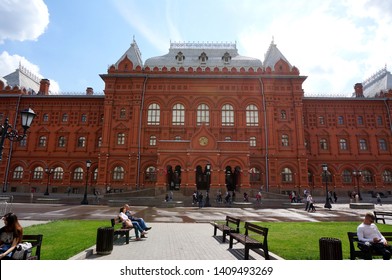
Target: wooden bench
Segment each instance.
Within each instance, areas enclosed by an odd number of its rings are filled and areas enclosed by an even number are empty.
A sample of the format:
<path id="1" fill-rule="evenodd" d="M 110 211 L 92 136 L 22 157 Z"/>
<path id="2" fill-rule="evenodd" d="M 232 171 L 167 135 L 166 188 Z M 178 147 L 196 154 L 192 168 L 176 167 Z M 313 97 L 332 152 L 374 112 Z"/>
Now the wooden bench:
<path id="1" fill-rule="evenodd" d="M 223 233 L 222 238 L 222 243 L 225 243 L 226 237 L 226 235 L 230 233 L 231 232 L 239 233 L 240 219 L 229 216 L 226 216 L 226 222 L 225 224 L 221 223 L 216 223 L 218 222 L 211 223 L 214 227 L 214 236 L 216 236 L 218 228 Z"/>
<path id="2" fill-rule="evenodd" d="M 361 259 L 365 259 L 367 254 L 359 249 L 358 246 L 358 239 L 357 232 L 347 232 L 348 236 L 350 245 L 350 258 L 351 260 L 355 260 L 357 258 Z M 392 232 L 381 232 L 381 233 L 385 238 L 388 242 L 392 242 Z M 371 256 L 380 256 L 382 255 L 375 253 L 377 252 L 370 252 Z"/>
<path id="3" fill-rule="evenodd" d="M 392 212 L 378 211 L 374 211 L 375 220 L 376 224 L 378 221 L 383 221 L 384 224 L 386 224 L 386 223 L 385 219 L 392 220 Z"/>
<path id="4" fill-rule="evenodd" d="M 121 220 L 118 217 L 116 218 L 111 219 L 111 224 L 114 229 L 114 237 L 119 236 L 125 236 L 126 242 L 126 244 L 129 244 L 129 233 L 132 228 L 130 228 L 124 227 L 124 226 Z M 116 228 L 117 223 L 118 224 L 121 224 L 121 228 Z"/>
<path id="5" fill-rule="evenodd" d="M 262 227 L 255 224 L 249 222 L 245 222 L 245 234 L 237 233 L 230 233 L 230 239 L 229 248 L 232 249 L 233 245 L 233 241 L 236 240 L 245 246 L 245 250 L 244 259 L 247 260 L 249 259 L 249 250 L 252 249 L 252 250 L 257 249 L 263 249 L 265 261 L 270 259 L 269 255 L 267 239 L 268 233 L 268 228 Z M 253 237 L 258 237 L 263 240 L 261 242 Z"/>
<path id="6" fill-rule="evenodd" d="M 22 260 L 40 260 L 41 247 L 42 245 L 43 235 L 41 234 L 37 235 L 24 235 L 23 234 L 22 243 L 27 242 L 31 243 L 32 245 L 31 251 L 31 255 L 27 256 L 28 252 L 27 249 L 24 253 Z"/>

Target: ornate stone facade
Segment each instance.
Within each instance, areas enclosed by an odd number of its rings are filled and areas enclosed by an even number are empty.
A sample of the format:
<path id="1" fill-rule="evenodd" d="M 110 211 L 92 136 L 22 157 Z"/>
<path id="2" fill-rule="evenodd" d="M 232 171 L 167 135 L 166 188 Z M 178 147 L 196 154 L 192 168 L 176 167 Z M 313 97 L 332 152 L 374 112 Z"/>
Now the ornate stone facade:
<path id="1" fill-rule="evenodd" d="M 22 87 L 11 87 L 0 81 L 0 115 L 2 123 L 7 116 L 15 124 L 15 112 L 26 107 L 32 107 L 37 114 L 25 142 L 12 144 L 7 140 L 0 166 L 0 173 L 4 191 L 28 192 L 33 191 L 43 192 L 49 182 L 44 169 L 48 167 L 55 169 L 50 178 L 50 192 L 64 192 L 69 188 L 75 192 L 84 192 L 87 159 L 92 161 L 88 183 L 89 191 L 123 191 L 149 188 L 178 190 L 190 195 L 195 189 L 217 191 L 235 190 L 252 192 L 260 190 L 280 192 L 292 190 L 302 192 L 305 188 L 321 194 L 325 188 L 321 165 L 328 163 L 328 183 L 332 190 L 342 193 L 360 188 L 364 191 L 392 190 L 392 138 L 391 123 L 392 92 L 376 98 L 364 98 L 360 86 L 356 87 L 357 95 L 351 98 L 320 98 L 304 97 L 302 85 L 306 77 L 301 75 L 296 67 L 292 66 L 272 42 L 263 61 L 239 55 L 235 44 L 172 43 L 168 54 L 148 59 L 143 65 L 138 45 L 134 41 L 128 50 L 101 77 L 105 83 L 104 95 L 93 94 L 91 87 L 84 96 L 49 95 L 45 84 L 37 95 L 28 95 Z M 360 179 L 352 172 L 362 170 Z"/>

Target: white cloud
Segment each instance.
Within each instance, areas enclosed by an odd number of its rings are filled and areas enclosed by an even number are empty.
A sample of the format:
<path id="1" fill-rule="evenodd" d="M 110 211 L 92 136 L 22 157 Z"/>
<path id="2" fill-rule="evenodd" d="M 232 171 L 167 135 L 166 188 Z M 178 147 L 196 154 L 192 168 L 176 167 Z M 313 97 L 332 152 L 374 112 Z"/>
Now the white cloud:
<path id="1" fill-rule="evenodd" d="M 16 40 L 20 41 L 29 40 L 36 40 L 39 36 L 43 34 L 49 23 L 49 14 L 48 9 L 43 0 L 31 0 L 27 1 L 21 0 L 7 0 L 5 1 L 0 1 L 0 44 L 7 40 Z"/>
<path id="2" fill-rule="evenodd" d="M 24 57 L 17 55 L 10 55 L 8 52 L 4 51 L 0 54 L 0 77 L 3 77 L 13 72 L 17 69 L 18 69 L 19 65 L 20 64 L 27 69 L 32 73 L 41 79 L 44 77 L 41 73 L 40 75 L 40 70 L 38 66 L 34 64 L 29 61 Z M 56 81 L 48 79 L 50 80 L 50 92 L 53 93 L 59 93 L 60 89 L 59 85 Z"/>
<path id="3" fill-rule="evenodd" d="M 117 8 L 127 22 L 152 44 L 157 51 L 165 52 L 168 39 L 190 38 L 190 36 L 216 38 L 223 34 L 232 36 L 236 39 L 239 51 L 243 55 L 263 59 L 273 36 L 278 47 L 290 63 L 298 67 L 302 75 L 309 76 L 304 83 L 305 93 L 336 93 L 350 95 L 353 91 L 353 85 L 364 80 L 383 67 L 391 60 L 392 38 L 389 34 L 392 29 L 392 1 L 376 0 L 317 0 L 313 1 L 301 0 L 294 1 L 290 0 L 271 1 L 245 0 L 240 3 L 236 1 L 210 1 L 208 5 L 201 0 L 197 3 L 201 7 L 208 6 L 208 10 L 196 23 L 190 12 L 195 10 L 190 1 L 167 0 L 157 5 L 155 1 L 146 1 L 141 4 L 134 0 L 116 0 Z M 177 7 L 182 5 L 188 7 L 179 12 Z M 192 33 L 196 26 L 196 32 Z"/>
<path id="4" fill-rule="evenodd" d="M 281 51 L 291 63 L 298 67 L 302 75 L 309 76 L 304 85 L 305 93 L 343 93 L 347 95 L 353 92 L 353 85 L 357 82 L 361 82 L 374 72 L 380 69 L 389 60 L 392 47 L 392 38 L 388 35 L 392 27 L 390 18 L 381 12 L 384 6 L 377 6 L 376 2 L 364 0 L 348 0 L 338 4 L 334 1 L 323 1 L 318 5 L 311 7 L 307 6 L 307 11 L 292 8 L 281 10 L 263 24 L 258 22 L 242 30 L 239 41 L 250 54 L 263 60 L 265 58 L 260 56 L 260 46 L 268 46 L 272 37 L 275 36 L 275 42 Z M 391 4 L 388 11 L 392 11 Z M 280 4 L 284 6 L 281 0 Z"/>

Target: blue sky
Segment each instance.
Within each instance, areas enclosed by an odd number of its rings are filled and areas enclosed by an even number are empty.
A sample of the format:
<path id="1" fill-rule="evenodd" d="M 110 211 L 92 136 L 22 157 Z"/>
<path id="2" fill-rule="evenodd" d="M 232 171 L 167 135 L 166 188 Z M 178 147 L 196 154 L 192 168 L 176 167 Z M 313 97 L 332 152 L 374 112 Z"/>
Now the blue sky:
<path id="1" fill-rule="evenodd" d="M 84 92 L 87 87 L 93 87 L 95 92 L 103 92 L 104 85 L 99 75 L 107 72 L 108 66 L 116 62 L 129 47 L 134 36 L 142 53 L 142 59 L 166 54 L 171 41 L 236 42 L 239 54 L 263 59 L 272 38 L 286 58 L 299 69 L 302 75 L 309 76 L 304 84 L 305 94 L 325 93 L 333 95 L 339 93 L 350 95 L 353 91 L 353 85 L 364 80 L 377 71 L 391 63 L 392 41 L 392 1 L 386 0 L 295 0 L 197 0 L 82 0 L 7 0 L 0 3 L 0 77 L 15 71 L 19 63 L 41 76 L 51 80 L 51 91 L 56 92 Z"/>

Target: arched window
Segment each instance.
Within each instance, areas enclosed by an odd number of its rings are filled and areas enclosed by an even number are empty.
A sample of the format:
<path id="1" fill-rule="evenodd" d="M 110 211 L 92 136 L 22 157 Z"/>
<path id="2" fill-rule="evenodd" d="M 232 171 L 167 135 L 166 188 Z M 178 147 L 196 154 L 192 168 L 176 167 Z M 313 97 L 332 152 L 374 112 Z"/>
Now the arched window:
<path id="1" fill-rule="evenodd" d="M 392 171 L 390 170 L 385 170 L 383 173 L 383 182 L 386 183 L 392 183 Z"/>
<path id="2" fill-rule="evenodd" d="M 120 117 L 121 119 L 125 119 L 126 117 L 126 109 L 125 108 L 121 108 L 120 113 Z"/>
<path id="3" fill-rule="evenodd" d="M 86 138 L 85 136 L 81 136 L 80 138 L 79 136 L 77 143 L 77 147 L 81 148 L 86 146 Z"/>
<path id="4" fill-rule="evenodd" d="M 386 151 L 388 150 L 387 145 L 387 143 L 385 139 L 379 139 L 378 142 L 379 150 L 382 151 Z"/>
<path id="5" fill-rule="evenodd" d="M 185 123 L 185 109 L 183 105 L 181 104 L 176 104 L 173 106 L 172 115 L 172 125 L 184 125 Z"/>
<path id="6" fill-rule="evenodd" d="M 149 105 L 148 109 L 147 124 L 150 125 L 159 125 L 160 123 L 160 107 L 158 104 L 154 103 L 150 105 Z"/>
<path id="7" fill-rule="evenodd" d="M 258 126 L 259 122 L 258 112 L 258 108 L 254 105 L 253 104 L 248 106 L 247 105 L 246 112 L 246 125 L 249 126 Z"/>
<path id="8" fill-rule="evenodd" d="M 367 142 L 366 139 L 360 139 L 359 142 L 359 148 L 361 151 L 365 151 L 368 150 Z"/>
<path id="9" fill-rule="evenodd" d="M 145 181 L 148 182 L 156 182 L 157 180 L 156 172 L 156 168 L 154 166 L 150 166 L 146 168 L 145 175 Z"/>
<path id="10" fill-rule="evenodd" d="M 314 175 L 309 169 L 308 171 L 308 183 L 310 186 L 314 185 Z"/>
<path id="11" fill-rule="evenodd" d="M 347 144 L 347 140 L 345 139 L 340 139 L 339 142 L 339 146 L 340 150 L 346 150 L 348 149 Z"/>
<path id="12" fill-rule="evenodd" d="M 209 125 L 209 121 L 210 115 L 209 110 L 209 106 L 205 104 L 200 104 L 197 109 L 197 125 L 203 125 L 201 124 Z"/>
<path id="13" fill-rule="evenodd" d="M 323 138 L 323 139 L 320 140 L 320 149 L 323 150 L 328 150 L 328 144 L 327 140 Z"/>
<path id="14" fill-rule="evenodd" d="M 66 137 L 64 136 L 60 136 L 58 139 L 58 147 L 63 148 L 66 146 Z"/>
<path id="15" fill-rule="evenodd" d="M 84 123 L 88 122 L 87 121 L 87 115 L 86 114 L 82 114 L 81 118 L 81 122 Z"/>
<path id="16" fill-rule="evenodd" d="M 73 180 L 79 181 L 83 180 L 83 176 L 84 172 L 82 168 L 81 167 L 77 167 L 77 169 L 76 167 L 73 173 Z"/>
<path id="17" fill-rule="evenodd" d="M 292 182 L 293 180 L 293 175 L 291 169 L 290 169 L 286 167 L 286 168 L 283 169 L 281 175 L 282 173 L 282 182 L 289 183 L 287 182 Z"/>
<path id="18" fill-rule="evenodd" d="M 362 173 L 363 182 L 366 183 L 372 183 L 373 181 L 373 175 L 371 171 L 369 170 L 363 170 Z"/>
<path id="19" fill-rule="evenodd" d="M 116 166 L 113 171 L 113 180 L 123 180 L 124 178 L 124 168 L 121 166 Z"/>
<path id="20" fill-rule="evenodd" d="M 44 171 L 42 167 L 39 166 L 35 168 L 33 172 L 33 179 L 42 179 L 43 177 L 43 175 Z"/>
<path id="21" fill-rule="evenodd" d="M 289 145 L 289 136 L 285 134 L 284 133 L 281 137 L 281 143 L 283 147 L 288 147 Z"/>
<path id="22" fill-rule="evenodd" d="M 285 110 L 281 110 L 280 115 L 281 115 L 281 119 L 284 120 L 288 119 L 287 118 L 287 115 Z"/>
<path id="23" fill-rule="evenodd" d="M 47 137 L 45 136 L 41 136 L 40 135 L 39 140 L 38 146 L 41 147 L 46 147 Z"/>
<path id="24" fill-rule="evenodd" d="M 57 167 L 54 169 L 53 178 L 55 180 L 61 180 L 63 179 L 64 171 L 62 167 Z"/>
<path id="25" fill-rule="evenodd" d="M 13 179 L 17 179 L 16 180 L 24 178 L 23 177 L 23 175 L 24 171 L 22 166 L 17 166 L 14 170 L 13 175 Z"/>
<path id="26" fill-rule="evenodd" d="M 352 183 L 352 175 L 351 171 L 346 169 L 346 170 L 343 171 L 342 175 L 342 179 L 343 183 Z"/>
<path id="27" fill-rule="evenodd" d="M 221 114 L 222 118 L 222 126 L 234 126 L 234 111 L 233 106 L 229 104 L 224 104 L 226 105 L 223 105 Z"/>
<path id="28" fill-rule="evenodd" d="M 43 116 L 43 122 L 48 122 L 49 120 L 49 116 L 46 112 Z"/>
<path id="29" fill-rule="evenodd" d="M 68 120 L 68 114 L 64 113 L 62 116 L 62 122 L 67 122 Z"/>
<path id="30" fill-rule="evenodd" d="M 344 123 L 344 117 L 342 116 L 338 116 L 338 125 L 343 125 Z"/>
<path id="31" fill-rule="evenodd" d="M 97 181 L 98 177 L 98 168 L 95 168 L 92 174 L 93 174 L 93 181 Z"/>
<path id="32" fill-rule="evenodd" d="M 250 176 L 250 182 L 259 182 L 261 181 L 260 170 L 258 168 L 254 167 L 249 170 Z"/>
<path id="33" fill-rule="evenodd" d="M 101 147 L 102 145 L 102 136 L 99 136 L 97 142 L 97 147 Z"/>

